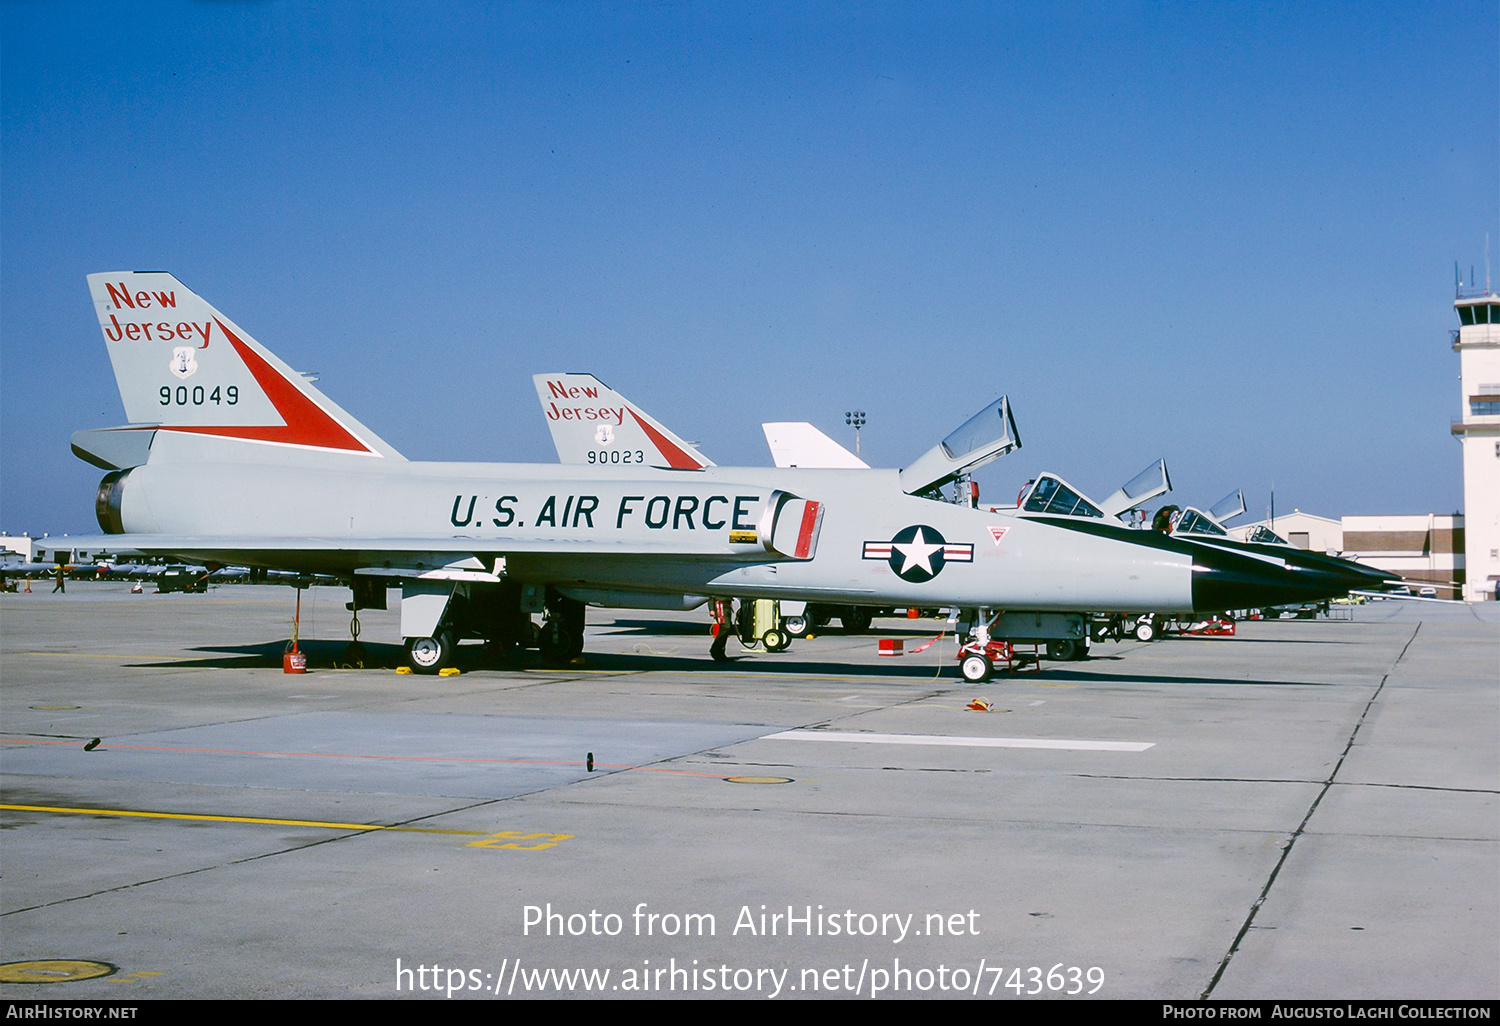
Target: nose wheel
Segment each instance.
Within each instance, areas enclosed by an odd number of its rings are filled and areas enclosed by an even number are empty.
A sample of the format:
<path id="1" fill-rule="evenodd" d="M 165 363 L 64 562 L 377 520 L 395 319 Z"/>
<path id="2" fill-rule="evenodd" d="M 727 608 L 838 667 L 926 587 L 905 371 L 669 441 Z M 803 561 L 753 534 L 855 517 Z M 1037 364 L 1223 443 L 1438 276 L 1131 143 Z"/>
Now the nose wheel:
<path id="1" fill-rule="evenodd" d="M 964 656 L 961 665 L 962 677 L 968 682 L 974 684 L 984 683 L 990 679 L 993 673 L 993 664 L 989 658 L 983 655 L 975 653 Z"/>
<path id="2" fill-rule="evenodd" d="M 986 682 L 992 677 L 996 663 L 1002 661 L 1010 662 L 1013 655 L 1013 649 L 1010 642 L 993 639 L 989 634 L 993 623 L 990 610 L 981 608 L 975 612 L 973 623 L 957 653 L 963 678 L 967 683 L 976 684 Z"/>

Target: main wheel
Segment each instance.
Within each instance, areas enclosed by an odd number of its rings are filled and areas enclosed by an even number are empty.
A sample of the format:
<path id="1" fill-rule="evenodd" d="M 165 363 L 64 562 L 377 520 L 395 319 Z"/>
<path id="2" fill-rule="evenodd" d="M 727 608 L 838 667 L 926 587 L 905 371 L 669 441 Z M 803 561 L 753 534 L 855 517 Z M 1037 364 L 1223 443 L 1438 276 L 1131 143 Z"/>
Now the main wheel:
<path id="1" fill-rule="evenodd" d="M 1137 623 L 1134 629 L 1134 635 L 1137 640 L 1143 642 L 1148 642 L 1154 639 L 1156 635 L 1156 629 L 1152 619 L 1145 619 Z"/>
<path id="2" fill-rule="evenodd" d="M 869 609 L 860 607 L 852 607 L 844 611 L 840 617 L 841 623 L 845 631 L 851 633 L 863 633 L 869 630 L 873 621 L 873 615 Z"/>
<path id="3" fill-rule="evenodd" d="M 963 678 L 970 683 L 982 683 L 990 679 L 993 672 L 993 666 L 991 662 L 986 656 L 978 654 L 970 654 L 961 661 L 961 670 Z"/>
<path id="4" fill-rule="evenodd" d="M 455 651 L 455 643 L 451 632 L 442 631 L 431 637 L 408 639 L 406 645 L 408 661 L 415 673 L 428 675 L 437 674 L 440 670 L 451 665 Z"/>
<path id="5" fill-rule="evenodd" d="M 538 637 L 538 648 L 545 663 L 552 666 L 564 666 L 581 652 L 581 637 L 576 637 L 561 620 L 549 620 L 543 624 Z"/>
<path id="6" fill-rule="evenodd" d="M 833 617 L 825 606 L 809 605 L 806 612 L 808 623 L 814 629 L 821 629 L 827 626 Z"/>
<path id="7" fill-rule="evenodd" d="M 1048 658 L 1057 661 L 1071 661 L 1080 658 L 1079 651 L 1082 646 L 1082 642 L 1072 639 L 1059 639 L 1046 642 L 1046 650 Z"/>
<path id="8" fill-rule="evenodd" d="M 782 619 L 782 626 L 789 635 L 799 638 L 805 636 L 809 627 L 808 619 L 804 616 L 787 616 Z"/>

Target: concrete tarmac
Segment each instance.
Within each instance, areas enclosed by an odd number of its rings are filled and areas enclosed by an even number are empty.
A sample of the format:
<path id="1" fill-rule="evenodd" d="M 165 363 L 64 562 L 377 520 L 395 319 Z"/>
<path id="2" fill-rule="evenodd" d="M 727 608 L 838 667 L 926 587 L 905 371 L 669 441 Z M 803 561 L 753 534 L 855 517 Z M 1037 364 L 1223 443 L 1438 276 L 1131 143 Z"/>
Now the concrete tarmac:
<path id="1" fill-rule="evenodd" d="M 125 584 L 69 584 L 67 595 L 0 595 L 0 997 L 26 999 L 329 997 L 504 998 L 586 996 L 1500 999 L 1500 606 L 1387 601 L 1340 611 L 1353 619 L 1241 623 L 1237 636 L 1096 644 L 1093 658 L 965 686 L 947 638 L 921 654 L 879 658 L 874 635 L 821 634 L 782 653 L 743 652 L 727 667 L 710 663 L 705 614 L 590 610 L 585 660 L 563 670 L 540 669 L 533 656 L 488 669 L 478 647 L 463 646 L 460 676 L 399 675 L 398 611 L 362 613 L 367 668 L 343 668 L 347 590 L 304 592 L 302 626 L 312 672 L 282 674 L 294 595 L 285 587 L 224 586 L 202 595 L 128 594 Z M 915 644 L 940 632 L 941 622 L 878 620 L 875 632 Z"/>

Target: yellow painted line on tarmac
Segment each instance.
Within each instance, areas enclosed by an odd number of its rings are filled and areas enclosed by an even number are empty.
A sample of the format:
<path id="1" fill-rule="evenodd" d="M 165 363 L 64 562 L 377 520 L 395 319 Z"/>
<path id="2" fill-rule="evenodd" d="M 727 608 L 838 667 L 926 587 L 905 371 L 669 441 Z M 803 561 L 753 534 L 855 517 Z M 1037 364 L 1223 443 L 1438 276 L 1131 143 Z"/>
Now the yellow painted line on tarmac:
<path id="1" fill-rule="evenodd" d="M 38 806 L 34 805 L 0 804 L 0 810 L 38 812 L 60 814 L 90 815 L 192 821 L 304 827 L 341 830 L 414 832 L 419 833 L 486 837 L 491 835 L 484 831 L 413 827 L 407 826 L 258 817 L 243 817 L 203 814 L 174 813 L 154 811 Z"/>

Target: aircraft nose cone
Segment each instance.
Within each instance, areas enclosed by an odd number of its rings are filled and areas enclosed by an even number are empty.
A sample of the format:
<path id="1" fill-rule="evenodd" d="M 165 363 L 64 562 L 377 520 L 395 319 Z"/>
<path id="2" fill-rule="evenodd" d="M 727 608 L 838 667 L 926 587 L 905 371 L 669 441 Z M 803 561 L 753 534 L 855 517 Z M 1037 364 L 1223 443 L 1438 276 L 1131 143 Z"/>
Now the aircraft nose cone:
<path id="1" fill-rule="evenodd" d="M 1293 563 L 1300 569 L 1313 569 L 1348 582 L 1348 590 L 1380 589 L 1399 576 L 1377 568 L 1356 563 L 1351 560 L 1334 556 L 1305 553 L 1299 551 L 1294 555 L 1288 557 L 1288 562 Z"/>
<path id="2" fill-rule="evenodd" d="M 1368 578 L 1362 573 L 1350 573 L 1340 569 L 1290 565 L 1282 566 L 1224 551 L 1199 550 L 1193 556 L 1192 597 L 1195 612 L 1210 612 L 1318 601 L 1343 596 L 1353 589 L 1368 586 Z"/>
<path id="3" fill-rule="evenodd" d="M 1354 572 L 1359 575 L 1360 582 L 1356 587 L 1360 589 L 1380 589 L 1390 584 L 1400 582 L 1400 574 L 1378 569 L 1374 567 L 1352 563 L 1350 564 Z"/>

